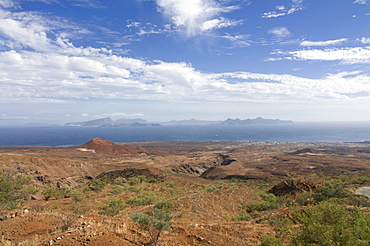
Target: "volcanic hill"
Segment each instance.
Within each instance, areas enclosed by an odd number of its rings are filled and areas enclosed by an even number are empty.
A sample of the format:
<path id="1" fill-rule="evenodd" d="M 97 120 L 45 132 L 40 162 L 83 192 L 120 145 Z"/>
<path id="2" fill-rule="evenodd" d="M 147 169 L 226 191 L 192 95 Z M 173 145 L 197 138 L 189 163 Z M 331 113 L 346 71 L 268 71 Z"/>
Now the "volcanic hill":
<path id="1" fill-rule="evenodd" d="M 144 155 L 152 153 L 151 152 L 151 151 L 146 149 L 139 146 L 125 146 L 114 143 L 106 139 L 98 138 L 94 138 L 88 142 L 78 147 L 78 150 L 83 151 L 89 151 L 101 154 L 115 154 L 134 155 L 132 156 L 140 155 L 144 154 Z"/>

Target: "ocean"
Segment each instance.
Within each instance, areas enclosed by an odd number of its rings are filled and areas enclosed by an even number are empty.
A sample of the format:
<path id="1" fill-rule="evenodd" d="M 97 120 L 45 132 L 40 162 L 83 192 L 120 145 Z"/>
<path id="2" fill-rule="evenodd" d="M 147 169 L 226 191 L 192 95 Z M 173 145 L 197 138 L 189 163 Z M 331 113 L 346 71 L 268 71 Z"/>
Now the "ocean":
<path id="1" fill-rule="evenodd" d="M 152 126 L 110 127 L 64 127 L 60 126 L 56 127 L 0 127 L 0 146 L 15 146 L 19 145 L 42 146 L 80 145 L 94 138 L 104 138 L 114 142 L 132 142 L 155 141 L 247 141 L 270 142 L 357 142 L 370 141 L 370 122 L 352 123 L 299 123 L 275 125 L 264 125 L 224 126 L 218 125 L 196 126 Z"/>

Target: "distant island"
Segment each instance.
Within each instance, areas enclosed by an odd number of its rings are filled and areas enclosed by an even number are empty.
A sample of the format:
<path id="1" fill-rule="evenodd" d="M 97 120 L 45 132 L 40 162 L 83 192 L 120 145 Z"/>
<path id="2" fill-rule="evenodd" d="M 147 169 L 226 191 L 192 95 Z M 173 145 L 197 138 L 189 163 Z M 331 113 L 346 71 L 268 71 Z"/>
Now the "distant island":
<path id="1" fill-rule="evenodd" d="M 185 120 L 177 121 L 174 120 L 166 122 L 159 122 L 153 123 L 141 118 L 129 119 L 124 118 L 115 120 L 109 117 L 105 117 L 107 118 L 103 118 L 82 122 L 78 122 L 66 123 L 65 126 L 78 127 L 124 127 L 147 126 L 168 126 L 173 125 L 182 126 L 186 125 L 190 126 L 201 125 L 226 125 L 224 126 L 233 125 L 249 125 L 266 124 L 270 125 L 283 124 L 291 124 L 294 122 L 290 120 L 270 119 L 265 119 L 261 117 L 258 117 L 254 119 L 246 119 L 242 120 L 238 118 L 234 119 L 229 118 L 223 121 L 206 121 L 193 119 L 189 120 Z"/>
<path id="2" fill-rule="evenodd" d="M 82 122 L 80 122 L 66 123 L 65 126 L 74 126 L 95 127 L 114 127 L 133 126 L 160 126 L 160 124 L 156 123 L 151 123 L 145 120 L 140 118 L 132 119 L 122 119 L 114 120 L 109 117 L 105 117 L 107 118 L 104 118 L 93 120 Z"/>
<path id="3" fill-rule="evenodd" d="M 265 119 L 261 117 L 258 117 L 254 119 L 247 119 L 243 120 L 236 118 L 237 119 L 232 119 L 228 118 L 228 119 L 222 122 L 218 123 L 218 125 L 246 125 L 265 124 L 290 124 L 294 122 L 290 120 L 271 119 Z"/>

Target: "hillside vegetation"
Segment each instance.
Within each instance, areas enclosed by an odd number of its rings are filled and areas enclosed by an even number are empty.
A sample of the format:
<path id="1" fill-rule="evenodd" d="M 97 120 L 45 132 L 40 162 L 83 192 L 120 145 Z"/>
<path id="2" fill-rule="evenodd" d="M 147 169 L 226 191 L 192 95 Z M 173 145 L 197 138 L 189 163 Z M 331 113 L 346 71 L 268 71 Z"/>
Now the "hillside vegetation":
<path id="1" fill-rule="evenodd" d="M 366 145 L 356 144 L 344 146 L 333 145 L 291 144 L 233 143 L 180 142 L 168 147 L 165 142 L 157 143 L 142 143 L 142 147 L 128 148 L 139 152 L 126 153 L 120 150 L 116 153 L 103 147 L 107 152 L 80 151 L 80 147 L 63 149 L 38 149 L 4 150 L 0 155 L 0 202 L 1 214 L 0 229 L 2 233 L 0 245 L 265 245 L 370 245 L 370 206 L 369 199 L 354 192 L 359 187 L 370 186 L 370 154 Z M 120 149 L 113 143 L 114 150 Z M 90 146 L 91 150 L 100 146 Z"/>

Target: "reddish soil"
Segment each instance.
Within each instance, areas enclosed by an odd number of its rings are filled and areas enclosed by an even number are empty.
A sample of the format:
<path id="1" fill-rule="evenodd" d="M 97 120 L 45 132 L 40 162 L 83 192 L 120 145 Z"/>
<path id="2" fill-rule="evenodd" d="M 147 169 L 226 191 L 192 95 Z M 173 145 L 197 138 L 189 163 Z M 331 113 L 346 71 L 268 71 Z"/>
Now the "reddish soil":
<path id="1" fill-rule="evenodd" d="M 135 156 L 143 154 L 145 154 L 143 155 L 150 154 L 152 152 L 139 146 L 128 146 L 130 145 L 123 146 L 112 142 L 106 139 L 96 138 L 94 138 L 88 142 L 78 147 L 78 150 L 83 151 L 87 151 L 92 150 L 93 153 L 106 154 L 106 155 L 113 154 L 121 154 Z"/>
<path id="2" fill-rule="evenodd" d="M 124 187 L 138 191 L 128 190 L 115 196 L 111 191 L 114 185 L 108 185 L 100 194 L 89 191 L 83 201 L 75 203 L 71 198 L 44 200 L 40 193 L 34 196 L 34 200 L 28 201 L 17 210 L 18 216 L 0 222 L 0 230 L 2 234 L 0 245 L 143 245 L 149 241 L 148 233 L 140 229 L 130 218 L 131 213 L 148 211 L 152 206 L 127 207 L 115 217 L 98 214 L 109 199 L 119 198 L 125 201 L 135 196 L 139 192 L 151 192 L 163 199 L 169 200 L 174 206 L 171 212 L 173 219 L 172 229 L 161 236 L 158 245 L 260 245 L 262 235 L 275 235 L 273 228 L 268 224 L 258 223 L 266 218 L 279 215 L 284 216 L 290 213 L 287 208 L 247 221 L 235 221 L 234 219 L 248 202 L 260 199 L 253 188 L 260 184 L 265 184 L 267 191 L 275 186 L 282 196 L 312 189 L 320 181 L 300 178 L 314 175 L 335 176 L 343 174 L 362 175 L 370 175 L 370 145 L 363 143 L 271 143 L 241 142 L 147 142 L 122 145 L 102 139 L 94 139 L 83 145 L 66 148 L 12 148 L 8 147 L 0 148 L 0 169 L 17 169 L 21 174 L 31 175 L 33 184 L 41 189 L 48 186 L 76 189 L 98 176 L 111 181 L 118 177 L 129 178 L 136 175 L 161 179 L 158 184 L 146 183 Z M 84 217 L 71 214 L 73 206 L 85 211 Z M 230 179 L 241 179 L 242 183 L 231 183 Z M 297 177 L 293 183 L 284 181 L 293 177 Z M 62 229 L 69 223 L 67 230 Z M 16 212 L 8 210 L 9 214 Z"/>

